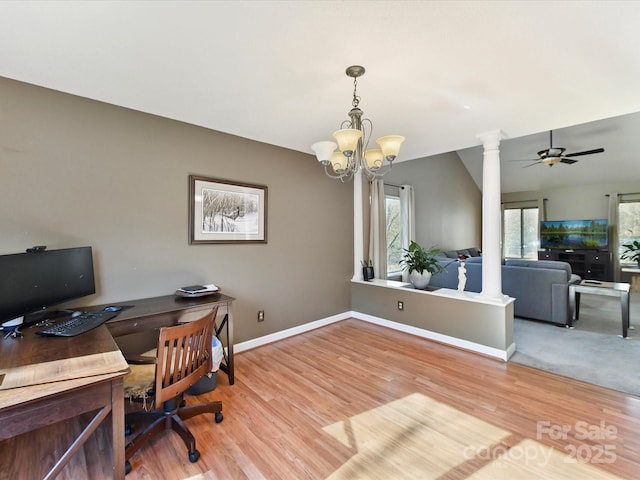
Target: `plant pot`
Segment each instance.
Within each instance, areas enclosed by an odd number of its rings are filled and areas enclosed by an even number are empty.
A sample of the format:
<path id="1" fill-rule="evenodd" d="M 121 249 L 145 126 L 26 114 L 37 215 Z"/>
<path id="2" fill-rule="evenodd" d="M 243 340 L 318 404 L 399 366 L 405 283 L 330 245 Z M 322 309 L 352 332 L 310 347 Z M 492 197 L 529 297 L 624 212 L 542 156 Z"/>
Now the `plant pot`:
<path id="1" fill-rule="evenodd" d="M 410 280 L 415 289 L 426 289 L 431 279 L 432 273 L 425 271 L 421 273 L 416 271 L 410 272 Z"/>
<path id="2" fill-rule="evenodd" d="M 363 267 L 363 277 L 364 281 L 369 281 L 373 279 L 374 279 L 374 269 L 371 265 L 371 267 Z"/>

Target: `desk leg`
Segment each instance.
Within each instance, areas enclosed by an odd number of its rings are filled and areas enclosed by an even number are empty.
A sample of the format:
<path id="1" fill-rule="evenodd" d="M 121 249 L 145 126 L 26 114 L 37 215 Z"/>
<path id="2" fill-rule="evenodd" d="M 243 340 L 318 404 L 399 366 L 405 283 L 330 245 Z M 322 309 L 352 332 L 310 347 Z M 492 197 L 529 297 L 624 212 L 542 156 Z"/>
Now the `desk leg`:
<path id="1" fill-rule="evenodd" d="M 623 339 L 627 338 L 628 333 L 628 329 L 630 326 L 629 313 L 630 299 L 629 292 L 622 291 L 620 296 L 621 302 L 622 331 L 622 337 Z"/>
<path id="2" fill-rule="evenodd" d="M 225 362 L 219 367 L 227 374 L 230 386 L 234 384 L 234 363 L 233 342 L 234 344 L 233 335 L 233 321 L 231 309 L 231 306 L 227 306 L 227 311 L 219 327 L 214 325 L 216 337 L 220 338 L 220 333 L 224 327 L 226 335 L 227 354 L 224 357 Z"/>
<path id="3" fill-rule="evenodd" d="M 227 364 L 228 370 L 228 376 L 230 385 L 233 385 L 235 380 L 234 377 L 234 343 L 233 320 L 231 305 L 228 309 L 227 334 L 228 362 Z"/>
<path id="4" fill-rule="evenodd" d="M 112 455 L 113 465 L 113 479 L 125 479 L 125 438 L 124 427 L 125 423 L 124 414 L 124 401 L 123 378 L 118 378 L 112 382 L 111 395 L 112 393 L 112 409 L 111 413 L 112 421 L 112 445 L 113 451 Z"/>

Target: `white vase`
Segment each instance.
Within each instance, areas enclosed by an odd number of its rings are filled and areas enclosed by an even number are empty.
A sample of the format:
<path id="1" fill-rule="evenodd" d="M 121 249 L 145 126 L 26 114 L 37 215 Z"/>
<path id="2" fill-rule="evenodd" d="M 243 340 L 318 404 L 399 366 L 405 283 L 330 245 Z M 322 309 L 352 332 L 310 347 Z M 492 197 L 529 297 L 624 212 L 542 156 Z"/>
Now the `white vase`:
<path id="1" fill-rule="evenodd" d="M 432 274 L 429 272 L 425 271 L 421 273 L 416 271 L 410 272 L 410 280 L 413 285 L 415 289 L 426 289 L 430 281 Z"/>

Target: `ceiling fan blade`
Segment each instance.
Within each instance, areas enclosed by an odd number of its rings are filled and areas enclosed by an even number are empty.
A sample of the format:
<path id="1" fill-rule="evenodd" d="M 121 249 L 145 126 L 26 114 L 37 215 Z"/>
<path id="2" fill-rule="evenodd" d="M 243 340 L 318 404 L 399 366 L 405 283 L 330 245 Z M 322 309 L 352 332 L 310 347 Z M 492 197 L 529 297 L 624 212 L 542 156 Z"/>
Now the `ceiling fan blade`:
<path id="1" fill-rule="evenodd" d="M 560 161 L 561 163 L 570 164 L 577 163 L 578 160 L 569 159 L 569 158 L 562 157 Z"/>
<path id="2" fill-rule="evenodd" d="M 529 165 L 523 167 L 523 168 L 527 168 L 532 166 L 535 165 L 542 163 L 542 161 L 537 161 Z"/>
<path id="3" fill-rule="evenodd" d="M 596 149 L 580 152 L 563 155 L 563 157 L 571 157 L 587 155 L 599 153 L 603 153 L 604 152 L 604 148 L 599 148 L 597 149 Z"/>

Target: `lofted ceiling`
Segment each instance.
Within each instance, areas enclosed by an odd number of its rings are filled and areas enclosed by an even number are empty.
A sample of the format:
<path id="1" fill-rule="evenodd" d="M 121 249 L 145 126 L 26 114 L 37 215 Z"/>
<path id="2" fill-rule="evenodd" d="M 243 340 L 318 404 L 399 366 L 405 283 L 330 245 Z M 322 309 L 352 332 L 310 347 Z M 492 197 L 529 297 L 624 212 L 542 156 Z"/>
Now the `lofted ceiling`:
<path id="1" fill-rule="evenodd" d="M 482 150 L 475 135 L 500 128 L 507 139 L 501 145 L 503 191 L 522 191 L 573 183 L 640 181 L 635 159 L 638 120 L 634 113 L 640 111 L 640 28 L 640 2 L 604 1 L 280 1 L 15 1 L 0 1 L 0 75 L 5 77 L 157 115 L 311 154 L 311 143 L 330 138 L 351 107 L 352 81 L 343 73 L 348 65 L 361 64 L 367 73 L 357 81 L 361 107 L 374 124 L 374 136 L 401 134 L 407 137 L 398 160 L 410 160 L 456 150 L 480 186 Z M 554 129 L 554 146 L 564 146 L 568 152 L 604 147 L 605 153 L 581 158 L 575 165 L 523 167 L 507 159 L 535 157 L 536 151 L 549 147 L 548 129 Z"/>

